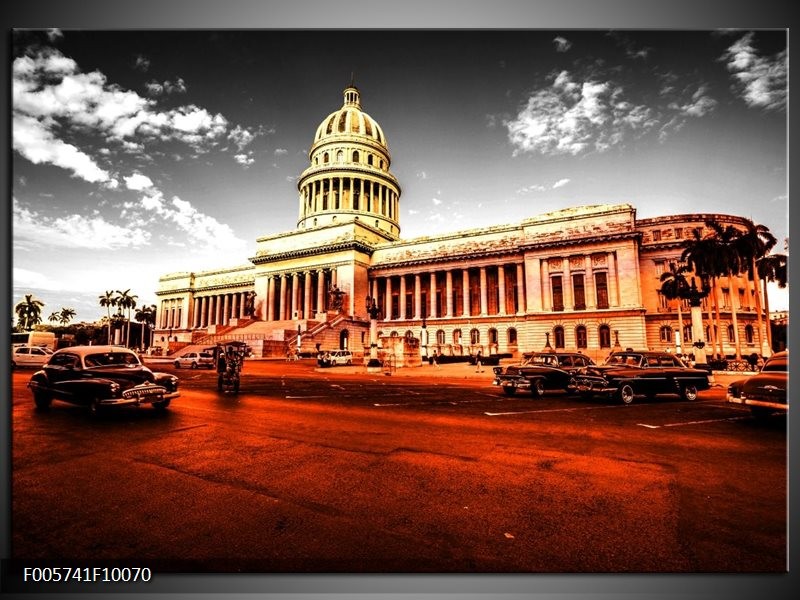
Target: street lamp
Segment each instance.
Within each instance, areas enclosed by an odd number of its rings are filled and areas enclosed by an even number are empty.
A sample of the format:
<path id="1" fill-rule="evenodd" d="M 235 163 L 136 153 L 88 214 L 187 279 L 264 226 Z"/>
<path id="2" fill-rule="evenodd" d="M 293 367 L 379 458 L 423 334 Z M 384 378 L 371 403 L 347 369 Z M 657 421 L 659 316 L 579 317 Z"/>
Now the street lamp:
<path id="1" fill-rule="evenodd" d="M 421 307 L 421 313 L 422 319 L 420 339 L 421 353 L 421 358 L 428 358 L 428 334 L 426 322 L 427 313 L 426 309 L 426 305 L 424 302 Z"/>
<path id="2" fill-rule="evenodd" d="M 690 289 L 687 295 L 690 305 L 692 329 L 693 346 L 699 351 L 695 353 L 695 364 L 707 364 L 703 329 L 701 303 L 702 298 L 706 297 L 710 291 L 710 286 L 705 278 L 701 278 L 701 289 L 697 288 L 696 281 L 692 276 Z"/>
<path id="3" fill-rule="evenodd" d="M 368 371 L 378 371 L 382 368 L 378 359 L 377 350 L 377 322 L 380 312 L 375 298 L 367 294 L 365 301 L 365 307 L 370 319 L 370 357 L 367 366 Z"/>

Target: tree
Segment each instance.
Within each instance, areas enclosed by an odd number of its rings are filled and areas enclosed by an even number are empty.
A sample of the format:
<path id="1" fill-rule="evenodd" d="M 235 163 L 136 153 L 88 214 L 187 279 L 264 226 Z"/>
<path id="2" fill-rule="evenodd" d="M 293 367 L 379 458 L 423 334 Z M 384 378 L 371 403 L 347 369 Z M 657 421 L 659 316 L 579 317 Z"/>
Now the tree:
<path id="1" fill-rule="evenodd" d="M 677 300 L 677 308 L 679 340 L 683 341 L 682 301 L 689 296 L 690 287 L 685 275 L 691 269 L 686 265 L 677 265 L 674 263 L 669 263 L 669 269 L 662 273 L 660 277 L 661 284 L 660 291 L 668 300 Z"/>
<path id="2" fill-rule="evenodd" d="M 731 315 L 734 335 L 735 353 L 736 360 L 741 360 L 741 347 L 738 328 L 738 316 L 737 295 L 733 283 L 733 276 L 742 273 L 745 261 L 740 253 L 742 231 L 730 225 L 724 225 L 714 220 L 709 220 L 705 224 L 714 231 L 717 249 L 719 255 L 718 274 L 727 276 L 729 291 Z"/>
<path id="3" fill-rule="evenodd" d="M 58 313 L 58 318 L 60 323 L 65 326 L 68 325 L 71 320 L 75 317 L 76 313 L 74 309 L 65 307 L 61 309 L 60 313 Z"/>
<path id="4" fill-rule="evenodd" d="M 759 277 L 763 283 L 764 301 L 764 309 L 767 316 L 767 338 L 770 349 L 773 349 L 772 334 L 771 327 L 769 324 L 769 307 L 768 290 L 767 286 L 768 282 L 775 282 L 780 289 L 785 289 L 788 283 L 788 274 L 787 269 L 788 257 L 784 254 L 770 254 L 759 259 L 756 264 Z"/>
<path id="5" fill-rule="evenodd" d="M 765 334 L 764 317 L 762 313 L 761 288 L 761 278 L 758 271 L 757 261 L 768 255 L 778 242 L 766 226 L 755 224 L 749 221 L 743 234 L 737 241 L 738 250 L 743 259 L 747 264 L 746 269 L 750 278 L 753 282 L 754 296 L 756 307 L 759 342 L 761 346 L 761 352 L 765 357 L 770 355 L 770 347 L 768 343 L 768 338 Z M 769 314 L 766 315 L 767 327 L 769 322 Z"/>
<path id="6" fill-rule="evenodd" d="M 134 319 L 141 323 L 142 328 L 141 337 L 141 346 L 143 350 L 145 346 L 144 336 L 145 325 L 153 326 L 155 323 L 157 309 L 156 305 L 152 305 L 148 306 L 143 306 L 136 311 Z"/>
<path id="7" fill-rule="evenodd" d="M 15 312 L 18 317 L 18 325 L 27 331 L 31 331 L 37 324 L 41 323 L 41 314 L 44 303 L 36 298 L 31 294 L 27 294 L 15 307 Z"/>
<path id="8" fill-rule="evenodd" d="M 52 312 L 48 318 L 49 321 L 53 323 L 60 321 L 61 316 L 59 312 Z"/>
<path id="9" fill-rule="evenodd" d="M 99 296 L 99 303 L 101 307 L 106 307 L 108 315 L 108 338 L 107 342 L 109 345 L 112 343 L 111 334 L 111 308 L 117 305 L 117 300 L 115 296 L 113 291 L 107 290 L 104 295 Z"/>
<path id="10" fill-rule="evenodd" d="M 118 306 L 122 309 L 127 310 L 127 329 L 125 341 L 126 341 L 126 345 L 129 345 L 130 329 L 130 314 L 132 309 L 136 307 L 136 300 L 138 296 L 129 294 L 130 289 L 123 291 L 117 290 L 117 294 L 116 301 Z"/>
<path id="11" fill-rule="evenodd" d="M 704 236 L 700 228 L 693 230 L 693 237 L 685 243 L 685 247 L 681 255 L 681 260 L 686 262 L 690 269 L 700 277 L 701 281 L 709 281 L 710 299 L 708 309 L 709 328 L 711 345 L 711 355 L 718 357 L 723 354 L 721 341 L 718 337 L 720 318 L 719 314 L 717 277 L 720 268 L 718 263 L 719 257 L 716 242 L 713 236 Z M 714 323 L 714 313 L 716 313 L 716 327 Z M 719 340 L 719 350 L 716 349 Z"/>

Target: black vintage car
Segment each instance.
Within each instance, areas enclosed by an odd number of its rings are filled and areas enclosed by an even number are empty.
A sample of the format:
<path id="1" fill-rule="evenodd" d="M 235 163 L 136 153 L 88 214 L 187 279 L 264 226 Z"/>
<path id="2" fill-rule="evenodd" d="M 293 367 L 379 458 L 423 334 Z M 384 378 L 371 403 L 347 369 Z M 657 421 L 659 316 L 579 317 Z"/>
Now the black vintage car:
<path id="1" fill-rule="evenodd" d="M 638 394 L 652 399 L 659 394 L 676 394 L 687 401 L 695 401 L 699 391 L 710 388 L 710 374 L 707 370 L 690 368 L 675 355 L 665 352 L 628 350 L 611 353 L 603 364 L 586 368 L 582 374 L 576 376 L 575 381 L 579 394 L 586 396 L 600 396 L 618 400 L 629 405 Z"/>
<path id="2" fill-rule="evenodd" d="M 748 378 L 735 381 L 728 386 L 727 393 L 727 402 L 748 406 L 755 417 L 763 417 L 776 412 L 788 413 L 788 351 L 781 351 L 768 358 L 759 373 Z"/>
<path id="3" fill-rule="evenodd" d="M 584 368 L 595 364 L 589 357 L 579 353 L 557 352 L 537 352 L 525 355 L 524 361 L 517 365 L 510 365 L 504 369 L 500 366 L 492 368 L 495 376 L 492 384 L 500 387 L 506 395 L 514 395 L 518 390 L 531 392 L 534 397 L 540 397 L 548 391 L 565 391 L 570 394 L 576 392 L 574 378 L 575 374 Z"/>
<path id="4" fill-rule="evenodd" d="M 159 410 L 166 409 L 172 399 L 178 397 L 178 378 L 170 374 L 154 372 L 142 364 L 136 353 L 123 347 L 109 346 L 76 346 L 56 351 L 42 368 L 33 374 L 28 384 L 32 391 L 36 407 L 41 410 L 48 409 L 54 399 L 74 404 L 87 406 L 93 414 L 109 406 L 148 404 Z"/>

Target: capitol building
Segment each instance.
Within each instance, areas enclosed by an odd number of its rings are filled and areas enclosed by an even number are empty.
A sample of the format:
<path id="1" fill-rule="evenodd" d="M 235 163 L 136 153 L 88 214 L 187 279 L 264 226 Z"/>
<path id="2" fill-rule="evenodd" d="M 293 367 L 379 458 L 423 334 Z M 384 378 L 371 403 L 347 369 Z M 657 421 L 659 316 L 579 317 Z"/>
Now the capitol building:
<path id="1" fill-rule="evenodd" d="M 629 204 L 578 206 L 527 218 L 511 224 L 408 239 L 401 238 L 401 185 L 392 172 L 388 139 L 378 122 L 362 110 L 360 91 L 352 85 L 345 88 L 341 107 L 325 117 L 315 130 L 308 165 L 298 179 L 298 216 L 295 229 L 257 239 L 255 255 L 226 269 L 165 274 L 159 280 L 155 345 L 173 353 L 189 346 L 231 340 L 246 341 L 256 356 L 285 356 L 287 352 L 349 349 L 358 363 L 370 353 L 370 309 L 373 301 L 377 311 L 377 343 L 381 353 L 410 348 L 421 358 L 430 355 L 510 354 L 516 356 L 548 347 L 582 352 L 600 361 L 615 347 L 691 352 L 694 340 L 688 304 L 682 305 L 680 326 L 676 302 L 660 294 L 660 275 L 679 259 L 685 243 L 711 219 L 741 228 L 750 222 L 742 217 L 712 213 L 684 214 L 637 220 L 635 207 Z M 723 331 L 714 333 L 728 355 L 735 353 L 735 337 L 739 337 L 743 356 L 761 352 L 752 280 L 734 276 L 732 290 L 724 283 L 719 295 Z M 709 337 L 708 299 L 702 300 L 704 336 Z"/>

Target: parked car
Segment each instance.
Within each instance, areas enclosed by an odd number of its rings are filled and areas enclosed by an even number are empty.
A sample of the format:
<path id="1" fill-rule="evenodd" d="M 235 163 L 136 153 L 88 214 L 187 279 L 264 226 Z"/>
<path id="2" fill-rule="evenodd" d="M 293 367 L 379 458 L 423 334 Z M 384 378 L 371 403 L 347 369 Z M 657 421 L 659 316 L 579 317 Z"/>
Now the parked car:
<path id="1" fill-rule="evenodd" d="M 173 365 L 177 368 L 188 367 L 192 369 L 203 368 L 213 369 L 215 365 L 213 353 L 208 352 L 188 352 L 176 358 Z"/>
<path id="2" fill-rule="evenodd" d="M 755 417 L 764 417 L 777 411 L 779 412 L 788 413 L 788 351 L 783 351 L 774 354 L 767 359 L 758 374 L 732 382 L 727 388 L 727 402 L 748 406 Z"/>
<path id="3" fill-rule="evenodd" d="M 18 346 L 12 348 L 11 363 L 11 368 L 14 369 L 18 367 L 41 367 L 49 358 L 53 353 L 49 348 L 34 346 Z"/>
<path id="4" fill-rule="evenodd" d="M 505 368 L 498 366 L 493 368 L 495 378 L 492 383 L 501 388 L 506 395 L 514 395 L 518 390 L 525 391 L 530 391 L 533 396 L 538 397 L 549 391 L 565 391 L 570 394 L 576 392 L 574 376 L 581 369 L 595 364 L 589 357 L 579 353 L 557 352 L 534 352 L 526 355 L 522 363 L 517 365 L 510 365 Z"/>
<path id="5" fill-rule="evenodd" d="M 87 406 L 93 414 L 109 406 L 150 404 L 154 409 L 165 410 L 172 400 L 179 396 L 179 379 L 174 375 L 152 371 L 141 363 L 137 354 L 125 348 L 112 346 L 75 346 L 55 351 L 43 368 L 33 374 L 28 384 L 31 389 L 36 407 L 41 410 L 49 409 L 52 400 Z"/>
<path id="6" fill-rule="evenodd" d="M 318 365 L 322 367 L 327 367 L 339 365 L 352 365 L 353 359 L 352 353 L 347 350 L 335 350 L 329 351 L 320 352 L 317 359 Z"/>
<path id="7" fill-rule="evenodd" d="M 638 396 L 643 395 L 652 398 L 659 394 L 676 394 L 687 401 L 695 401 L 699 391 L 710 388 L 710 373 L 703 369 L 690 368 L 676 356 L 668 352 L 640 351 L 627 350 L 612 352 L 603 364 L 587 367 L 576 379 L 577 392 L 585 396 L 602 396 L 629 404 Z"/>

